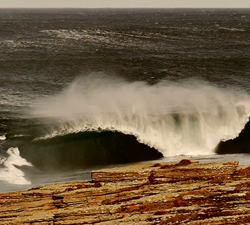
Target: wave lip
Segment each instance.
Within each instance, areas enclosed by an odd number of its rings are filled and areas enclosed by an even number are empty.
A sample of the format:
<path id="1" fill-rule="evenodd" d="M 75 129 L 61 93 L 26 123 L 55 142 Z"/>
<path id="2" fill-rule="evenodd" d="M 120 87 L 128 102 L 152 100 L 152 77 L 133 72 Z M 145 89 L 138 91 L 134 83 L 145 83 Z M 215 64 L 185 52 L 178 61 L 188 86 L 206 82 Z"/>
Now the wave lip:
<path id="1" fill-rule="evenodd" d="M 248 94 L 235 90 L 216 87 L 208 83 L 200 81 L 185 81 L 178 83 L 163 81 L 154 85 L 149 85 L 144 82 L 128 82 L 121 79 L 108 77 L 98 74 L 78 78 L 73 82 L 61 93 L 52 97 L 47 101 L 43 101 L 38 109 L 33 110 L 33 115 L 51 119 L 55 121 L 55 125 L 51 126 L 46 133 L 39 139 L 46 139 L 69 134 L 90 131 L 97 131 L 101 130 L 122 132 L 121 133 L 135 136 L 139 142 L 147 145 L 160 151 L 164 156 L 185 155 L 207 155 L 213 154 L 216 147 L 221 140 L 225 140 L 237 137 L 248 120 L 250 109 L 249 98 Z"/>

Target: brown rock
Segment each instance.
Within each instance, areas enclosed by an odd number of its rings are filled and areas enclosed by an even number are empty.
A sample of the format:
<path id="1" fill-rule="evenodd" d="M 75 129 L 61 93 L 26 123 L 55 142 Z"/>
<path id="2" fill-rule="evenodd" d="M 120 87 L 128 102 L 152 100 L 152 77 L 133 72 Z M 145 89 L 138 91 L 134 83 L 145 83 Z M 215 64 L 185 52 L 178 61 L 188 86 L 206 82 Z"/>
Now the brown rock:
<path id="1" fill-rule="evenodd" d="M 198 164 L 185 159 L 178 163 L 164 164 L 142 164 L 117 168 L 100 170 L 92 172 L 92 182 L 82 181 L 48 185 L 35 187 L 27 191 L 23 191 L 0 194 L 0 224 L 123 224 L 186 224 L 190 225 L 205 224 L 247 224 L 250 220 L 250 183 L 249 179 L 250 167 L 239 167 L 237 162 Z"/>

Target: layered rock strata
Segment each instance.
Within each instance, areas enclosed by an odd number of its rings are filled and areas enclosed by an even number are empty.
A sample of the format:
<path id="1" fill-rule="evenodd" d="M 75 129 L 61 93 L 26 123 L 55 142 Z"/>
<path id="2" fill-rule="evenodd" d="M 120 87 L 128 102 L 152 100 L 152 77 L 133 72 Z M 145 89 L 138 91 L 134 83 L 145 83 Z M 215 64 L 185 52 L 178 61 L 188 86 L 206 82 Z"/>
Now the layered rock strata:
<path id="1" fill-rule="evenodd" d="M 0 224 L 97 224 L 186 224 L 190 225 L 241 224 L 250 224 L 250 167 L 239 167 L 237 162 L 213 163 L 201 164 L 187 160 L 183 160 L 179 163 L 165 164 L 140 164 L 124 167 L 100 170 L 92 172 L 92 180 L 47 185 L 35 187 L 27 191 L 23 191 L 0 194 Z"/>

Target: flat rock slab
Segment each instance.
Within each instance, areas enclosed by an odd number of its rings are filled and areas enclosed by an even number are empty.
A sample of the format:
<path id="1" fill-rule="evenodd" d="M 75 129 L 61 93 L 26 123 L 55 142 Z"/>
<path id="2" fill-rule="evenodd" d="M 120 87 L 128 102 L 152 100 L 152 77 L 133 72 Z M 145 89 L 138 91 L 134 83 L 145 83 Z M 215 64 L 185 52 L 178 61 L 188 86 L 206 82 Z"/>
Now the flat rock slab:
<path id="1" fill-rule="evenodd" d="M 183 160 L 179 163 L 165 164 L 139 164 L 130 166 L 100 170 L 92 172 L 92 180 L 47 185 L 35 187 L 27 191 L 23 191 L 0 194 L 0 224 L 123 224 L 188 224 L 192 225 L 238 224 L 250 224 L 250 167 L 239 167 L 237 162 L 212 163 L 202 164 L 188 160 Z"/>

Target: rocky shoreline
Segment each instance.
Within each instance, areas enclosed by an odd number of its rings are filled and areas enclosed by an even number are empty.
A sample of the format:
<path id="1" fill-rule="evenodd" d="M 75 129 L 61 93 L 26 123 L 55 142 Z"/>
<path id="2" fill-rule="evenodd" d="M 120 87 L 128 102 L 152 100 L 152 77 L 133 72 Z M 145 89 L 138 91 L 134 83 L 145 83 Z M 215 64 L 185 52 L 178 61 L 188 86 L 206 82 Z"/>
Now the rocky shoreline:
<path id="1" fill-rule="evenodd" d="M 0 194 L 0 224 L 123 224 L 187 224 L 191 225 L 232 224 L 250 224 L 250 167 L 240 167 L 237 162 L 206 163 L 202 164 L 188 160 L 183 160 L 178 163 L 146 164 L 140 164 L 110 169 L 105 169 L 92 172 L 92 180 L 53 184 L 35 187 L 27 191 L 22 191 Z"/>

